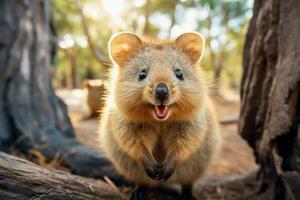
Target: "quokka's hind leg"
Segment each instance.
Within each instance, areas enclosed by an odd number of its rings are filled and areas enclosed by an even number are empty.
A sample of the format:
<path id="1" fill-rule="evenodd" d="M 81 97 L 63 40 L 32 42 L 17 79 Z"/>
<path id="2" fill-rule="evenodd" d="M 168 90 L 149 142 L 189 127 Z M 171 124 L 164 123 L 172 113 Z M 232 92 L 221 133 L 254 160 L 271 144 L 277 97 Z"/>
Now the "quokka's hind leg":
<path id="1" fill-rule="evenodd" d="M 193 195 L 192 189 L 192 185 L 182 185 L 182 192 L 181 199 L 184 200 L 196 200 L 196 199 Z"/>
<path id="2" fill-rule="evenodd" d="M 130 196 L 130 200 L 146 200 L 146 194 L 147 186 L 143 185 L 139 185 L 136 190 L 132 192 Z"/>

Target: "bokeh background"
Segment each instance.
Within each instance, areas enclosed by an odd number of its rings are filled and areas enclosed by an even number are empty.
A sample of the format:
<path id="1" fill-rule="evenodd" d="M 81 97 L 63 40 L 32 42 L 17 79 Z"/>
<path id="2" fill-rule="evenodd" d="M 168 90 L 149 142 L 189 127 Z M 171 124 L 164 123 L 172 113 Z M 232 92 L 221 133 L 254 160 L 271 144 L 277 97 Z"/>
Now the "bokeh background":
<path id="1" fill-rule="evenodd" d="M 300 0 L 86 0 L 0 0 L 0 199 L 30 199 L 34 198 L 63 199 L 125 199 L 134 189 L 122 178 L 116 172 L 101 150 L 98 129 L 100 115 L 98 111 L 103 107 L 103 96 L 109 85 L 106 72 L 112 66 L 107 54 L 107 42 L 112 34 L 121 31 L 130 31 L 142 36 L 159 39 L 176 38 L 179 34 L 189 31 L 198 31 L 206 37 L 206 50 L 201 64 L 206 77 L 211 84 L 212 93 L 219 119 L 223 144 L 219 152 L 205 176 L 194 185 L 194 195 L 200 199 L 299 199 L 300 171 L 300 139 L 299 135 L 300 115 L 300 42 L 299 38 L 300 16 Z M 157 191 L 149 191 L 148 196 L 153 194 L 156 199 L 178 199 L 181 190 L 172 190 L 172 194 L 164 188 Z M 40 165 L 34 164 L 16 156 L 21 157 Z M 85 179 L 87 177 L 103 180 Z"/>
<path id="2" fill-rule="evenodd" d="M 80 88 L 84 79 L 95 79 L 105 77 L 105 70 L 107 66 L 108 59 L 107 54 L 107 43 L 111 35 L 119 31 L 130 31 L 140 35 L 159 39 L 174 38 L 183 32 L 192 31 L 197 31 L 204 35 L 206 39 L 206 49 L 202 65 L 210 79 L 217 80 L 221 88 L 229 88 L 238 89 L 240 84 L 242 59 L 242 51 L 244 39 L 250 17 L 252 16 L 252 0 L 149 0 L 68 0 L 66 1 L 54 0 L 52 2 L 53 24 L 56 29 L 56 38 L 58 45 L 58 55 L 55 60 L 53 67 L 53 83 L 56 88 Z"/>

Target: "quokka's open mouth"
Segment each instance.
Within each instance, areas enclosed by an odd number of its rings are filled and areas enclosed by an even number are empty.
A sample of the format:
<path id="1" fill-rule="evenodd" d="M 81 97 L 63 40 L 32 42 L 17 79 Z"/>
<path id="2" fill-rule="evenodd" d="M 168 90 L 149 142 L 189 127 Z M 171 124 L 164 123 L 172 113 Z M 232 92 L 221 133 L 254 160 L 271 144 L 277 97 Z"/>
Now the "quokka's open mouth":
<path id="1" fill-rule="evenodd" d="M 166 105 L 160 104 L 162 105 L 156 105 L 155 108 L 155 114 L 157 118 L 162 119 L 166 118 L 166 117 L 168 114 L 169 109 L 168 108 Z"/>

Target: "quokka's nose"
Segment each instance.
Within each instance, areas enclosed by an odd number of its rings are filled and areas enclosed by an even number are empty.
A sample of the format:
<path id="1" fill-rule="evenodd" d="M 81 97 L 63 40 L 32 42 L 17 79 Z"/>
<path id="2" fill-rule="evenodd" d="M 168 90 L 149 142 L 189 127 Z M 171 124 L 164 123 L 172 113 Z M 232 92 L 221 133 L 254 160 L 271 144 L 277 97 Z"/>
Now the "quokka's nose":
<path id="1" fill-rule="evenodd" d="M 169 91 L 167 85 L 164 83 L 159 83 L 156 88 L 155 91 L 155 97 L 162 102 L 168 98 L 169 96 Z"/>

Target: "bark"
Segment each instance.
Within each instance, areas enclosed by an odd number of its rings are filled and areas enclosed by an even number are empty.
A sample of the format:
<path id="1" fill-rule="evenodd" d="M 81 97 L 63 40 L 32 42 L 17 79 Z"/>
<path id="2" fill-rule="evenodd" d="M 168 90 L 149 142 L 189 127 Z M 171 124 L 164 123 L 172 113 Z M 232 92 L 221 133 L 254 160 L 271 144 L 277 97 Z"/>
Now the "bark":
<path id="1" fill-rule="evenodd" d="M 111 179 L 122 182 L 120 178 L 114 170 L 110 162 L 102 155 L 93 151 L 76 141 L 73 129 L 67 114 L 67 109 L 65 104 L 55 94 L 51 84 L 50 67 L 51 50 L 50 35 L 50 1 L 6 0 L 8 1 L 0 1 L 0 114 L 0 150 L 9 152 L 13 146 L 26 155 L 32 149 L 41 152 L 49 161 L 55 157 L 59 157 L 62 165 L 68 167 L 71 172 L 85 176 L 96 177 L 102 177 L 106 175 L 112 176 Z"/>
<path id="2" fill-rule="evenodd" d="M 299 97 L 300 85 L 300 40 L 299 36 L 300 26 L 300 1 L 296 0 L 256 0 L 254 7 L 254 14 L 249 27 L 244 48 L 244 58 L 243 62 L 244 70 L 242 81 L 241 94 L 241 108 L 239 129 L 241 134 L 253 148 L 255 153 L 257 162 L 261 167 L 257 180 L 260 185 L 260 191 L 255 195 L 255 199 L 300 199 L 299 189 L 300 183 L 300 132 L 299 128 L 300 122 L 300 101 Z"/>
<path id="3" fill-rule="evenodd" d="M 63 199 L 74 200 L 119 199 L 125 199 L 124 194 L 119 193 L 114 187 L 102 181 L 85 178 L 69 174 L 68 173 L 56 170 L 48 170 L 30 162 L 4 153 L 0 153 L 0 199 L 7 200 L 42 199 L 60 200 Z"/>

